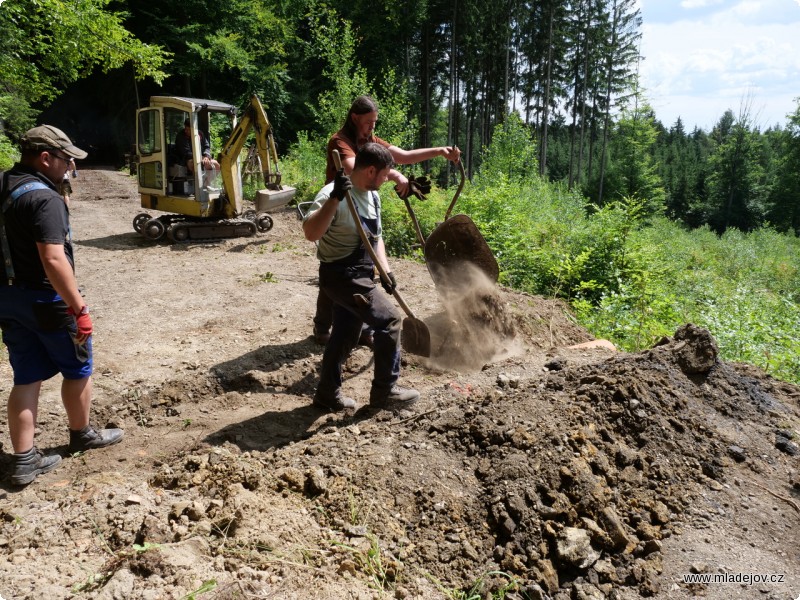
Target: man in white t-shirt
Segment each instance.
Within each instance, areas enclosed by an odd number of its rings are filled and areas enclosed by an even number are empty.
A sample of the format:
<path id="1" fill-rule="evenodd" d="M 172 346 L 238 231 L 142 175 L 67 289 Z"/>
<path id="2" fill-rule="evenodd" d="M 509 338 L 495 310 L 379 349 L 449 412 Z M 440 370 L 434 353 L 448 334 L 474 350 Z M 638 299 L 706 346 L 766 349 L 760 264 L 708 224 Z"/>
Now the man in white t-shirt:
<path id="1" fill-rule="evenodd" d="M 320 261 L 319 279 L 320 289 L 334 301 L 332 333 L 323 354 L 319 385 L 314 398 L 314 404 L 327 410 L 336 411 L 356 408 L 356 401 L 342 394 L 342 364 L 357 343 L 363 322 L 373 328 L 375 365 L 369 404 L 374 407 L 394 409 L 410 407 L 419 397 L 418 391 L 397 386 L 400 367 L 400 340 L 402 317 L 387 295 L 379 292 L 374 283 L 374 264 L 368 250 L 363 245 L 355 222 L 345 200 L 346 193 L 350 191 L 360 220 L 371 242 L 376 255 L 392 283 L 382 285 L 388 294 L 392 293 L 395 282 L 388 263 L 383 240 L 378 189 L 387 179 L 394 162 L 389 151 L 377 143 L 367 143 L 358 151 L 351 177 L 346 176 L 342 170 L 318 193 L 304 220 L 303 227 L 306 238 L 317 243 L 317 255 Z"/>

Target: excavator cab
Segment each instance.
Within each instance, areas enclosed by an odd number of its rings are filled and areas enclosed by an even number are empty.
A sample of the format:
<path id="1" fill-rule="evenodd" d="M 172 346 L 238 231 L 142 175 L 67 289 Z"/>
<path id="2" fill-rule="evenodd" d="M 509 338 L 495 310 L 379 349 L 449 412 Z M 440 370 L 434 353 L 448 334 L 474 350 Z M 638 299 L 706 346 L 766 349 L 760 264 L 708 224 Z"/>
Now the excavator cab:
<path id="1" fill-rule="evenodd" d="M 151 97 L 149 106 L 137 111 L 136 136 L 136 157 L 141 208 L 171 213 L 155 217 L 143 212 L 134 218 L 133 229 L 150 239 L 157 240 L 165 236 L 172 241 L 251 236 L 272 228 L 272 219 L 265 211 L 288 203 L 294 196 L 294 188 L 281 185 L 272 128 L 257 97 L 253 95 L 241 119 L 237 121 L 236 106 L 211 100 L 168 96 Z M 255 210 L 245 210 L 242 187 L 240 154 L 251 132 L 254 134 L 266 187 L 257 193 Z M 217 154 L 218 160 L 210 171 L 203 168 L 203 149 L 209 145 L 209 134 L 212 122 L 221 119 L 230 122 L 231 135 Z"/>

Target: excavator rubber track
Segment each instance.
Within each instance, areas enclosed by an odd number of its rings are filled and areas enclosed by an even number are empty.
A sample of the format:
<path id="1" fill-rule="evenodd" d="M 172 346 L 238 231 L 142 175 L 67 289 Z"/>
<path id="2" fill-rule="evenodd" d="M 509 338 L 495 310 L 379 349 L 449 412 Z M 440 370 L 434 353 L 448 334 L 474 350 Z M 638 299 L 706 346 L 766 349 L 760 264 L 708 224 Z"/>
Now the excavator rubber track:
<path id="1" fill-rule="evenodd" d="M 273 221 L 269 214 L 249 211 L 243 217 L 230 219 L 205 219 L 173 214 L 153 217 L 146 213 L 141 213 L 133 219 L 133 229 L 148 239 L 155 241 L 166 240 L 179 243 L 186 242 L 211 241 L 242 237 L 254 237 L 257 233 L 269 231 L 272 227 Z"/>

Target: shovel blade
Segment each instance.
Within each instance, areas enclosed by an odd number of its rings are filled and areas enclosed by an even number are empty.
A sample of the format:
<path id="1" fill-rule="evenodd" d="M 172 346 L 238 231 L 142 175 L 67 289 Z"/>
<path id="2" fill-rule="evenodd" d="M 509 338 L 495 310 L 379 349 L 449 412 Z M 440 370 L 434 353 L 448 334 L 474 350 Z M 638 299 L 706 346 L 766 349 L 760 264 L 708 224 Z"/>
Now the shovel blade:
<path id="1" fill-rule="evenodd" d="M 429 329 L 424 322 L 419 319 L 412 317 L 408 317 L 403 320 L 401 340 L 403 349 L 408 353 L 420 356 L 427 357 L 431 356 L 431 341 Z"/>
<path id="2" fill-rule="evenodd" d="M 467 215 L 459 214 L 440 224 L 428 237 L 424 249 L 425 259 L 434 282 L 439 287 L 453 287 L 457 280 L 457 275 L 464 263 L 470 263 L 482 271 L 495 284 L 499 277 L 499 266 L 491 250 L 475 224 Z"/>

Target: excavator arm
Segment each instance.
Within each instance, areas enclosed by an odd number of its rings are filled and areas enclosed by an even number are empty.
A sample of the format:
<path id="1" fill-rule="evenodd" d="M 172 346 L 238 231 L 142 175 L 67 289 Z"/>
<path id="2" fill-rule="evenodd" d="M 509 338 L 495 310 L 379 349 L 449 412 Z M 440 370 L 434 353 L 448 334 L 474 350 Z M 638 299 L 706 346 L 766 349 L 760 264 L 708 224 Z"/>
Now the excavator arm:
<path id="1" fill-rule="evenodd" d="M 224 210 L 226 217 L 241 215 L 243 203 L 239 157 L 251 130 L 255 131 L 255 142 L 260 161 L 266 189 L 258 191 L 257 208 L 262 211 L 261 204 L 275 203 L 277 199 L 289 201 L 295 192 L 294 188 L 285 188 L 281 186 L 281 174 L 278 167 L 278 157 L 271 125 L 260 101 L 256 95 L 252 95 L 250 102 L 221 152 L 220 165 L 224 188 L 228 201 Z M 263 210 L 269 209 L 265 205 Z M 284 198 L 288 193 L 288 199 Z M 266 198 L 266 202 L 261 201 Z"/>

